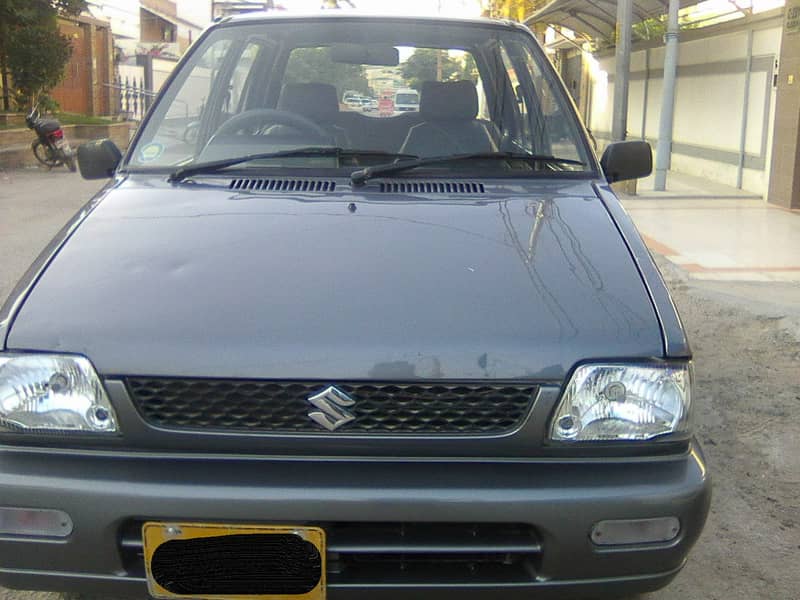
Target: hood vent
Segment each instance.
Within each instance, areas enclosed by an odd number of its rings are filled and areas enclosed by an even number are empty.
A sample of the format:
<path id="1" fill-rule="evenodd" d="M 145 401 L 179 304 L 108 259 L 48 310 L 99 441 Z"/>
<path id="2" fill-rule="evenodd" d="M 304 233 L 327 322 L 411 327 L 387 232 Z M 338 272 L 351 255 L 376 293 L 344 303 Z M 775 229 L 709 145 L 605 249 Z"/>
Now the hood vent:
<path id="1" fill-rule="evenodd" d="M 459 182 L 437 181 L 422 182 L 418 181 L 390 181 L 380 183 L 380 192 L 385 193 L 423 193 L 446 194 L 472 195 L 485 193 L 484 184 L 473 182 Z"/>
<path id="2" fill-rule="evenodd" d="M 335 182 L 327 180 L 291 179 L 240 178 L 242 179 L 232 179 L 228 189 L 240 191 L 268 191 L 291 192 L 330 192 L 334 191 L 336 186 Z"/>

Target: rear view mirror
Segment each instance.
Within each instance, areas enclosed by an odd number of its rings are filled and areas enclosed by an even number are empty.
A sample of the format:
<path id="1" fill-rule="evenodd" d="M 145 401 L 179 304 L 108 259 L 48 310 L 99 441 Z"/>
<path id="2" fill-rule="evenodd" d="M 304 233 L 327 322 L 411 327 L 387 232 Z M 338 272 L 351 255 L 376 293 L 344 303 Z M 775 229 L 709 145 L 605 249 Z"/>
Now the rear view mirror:
<path id="1" fill-rule="evenodd" d="M 611 183 L 645 177 L 651 174 L 653 166 L 652 157 L 652 151 L 649 143 L 642 141 L 624 141 L 609 144 L 606 148 L 601 159 L 601 165 L 607 181 Z"/>
<path id="2" fill-rule="evenodd" d="M 112 177 L 122 157 L 121 152 L 114 142 L 109 139 L 103 139 L 85 143 L 78 147 L 77 152 L 77 156 L 80 172 L 84 179 L 104 179 Z"/>
<path id="3" fill-rule="evenodd" d="M 332 62 L 348 64 L 382 66 L 399 66 L 399 51 L 394 47 L 389 45 L 369 44 L 371 45 L 349 44 L 336 44 L 330 47 L 329 55 Z"/>

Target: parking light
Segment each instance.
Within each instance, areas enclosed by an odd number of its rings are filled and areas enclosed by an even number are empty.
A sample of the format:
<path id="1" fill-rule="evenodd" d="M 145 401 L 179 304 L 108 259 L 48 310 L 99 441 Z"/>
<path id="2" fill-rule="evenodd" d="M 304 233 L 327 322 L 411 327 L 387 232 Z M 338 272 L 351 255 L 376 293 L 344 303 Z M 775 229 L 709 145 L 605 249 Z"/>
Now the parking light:
<path id="1" fill-rule="evenodd" d="M 68 514 L 60 510 L 5 507 L 0 507 L 0 535 L 13 535 L 33 537 L 56 537 L 63 538 L 69 536 L 73 529 L 73 522 Z"/>
<path id="2" fill-rule="evenodd" d="M 659 518 L 615 520 L 606 520 L 595 523 L 590 533 L 591 540 L 596 546 L 609 546 L 667 542 L 676 538 L 680 532 L 680 520 L 675 517 L 663 517 Z"/>

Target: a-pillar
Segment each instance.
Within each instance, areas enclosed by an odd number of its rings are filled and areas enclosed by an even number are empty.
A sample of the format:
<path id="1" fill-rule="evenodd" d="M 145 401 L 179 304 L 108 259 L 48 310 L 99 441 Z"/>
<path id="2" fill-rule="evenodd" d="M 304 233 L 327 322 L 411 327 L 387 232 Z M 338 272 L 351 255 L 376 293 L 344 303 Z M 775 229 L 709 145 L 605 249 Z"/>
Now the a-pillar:
<path id="1" fill-rule="evenodd" d="M 800 0 L 788 0 L 786 4 L 778 76 L 775 119 L 768 201 L 785 208 L 800 209 Z"/>

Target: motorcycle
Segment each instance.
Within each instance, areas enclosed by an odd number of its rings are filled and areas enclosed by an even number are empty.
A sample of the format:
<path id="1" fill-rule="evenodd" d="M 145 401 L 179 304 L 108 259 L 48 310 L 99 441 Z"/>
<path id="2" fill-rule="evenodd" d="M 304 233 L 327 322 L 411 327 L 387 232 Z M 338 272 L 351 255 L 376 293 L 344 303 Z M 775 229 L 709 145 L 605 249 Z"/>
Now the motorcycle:
<path id="1" fill-rule="evenodd" d="M 37 160 L 49 168 L 65 165 L 71 172 L 76 172 L 76 166 L 74 154 L 64 135 L 63 129 L 57 120 L 43 118 L 35 105 L 25 119 L 27 127 L 35 131 L 37 138 L 32 144 L 32 150 Z"/>

